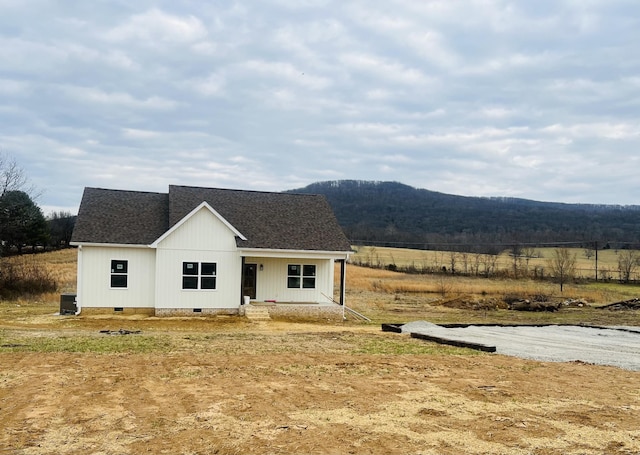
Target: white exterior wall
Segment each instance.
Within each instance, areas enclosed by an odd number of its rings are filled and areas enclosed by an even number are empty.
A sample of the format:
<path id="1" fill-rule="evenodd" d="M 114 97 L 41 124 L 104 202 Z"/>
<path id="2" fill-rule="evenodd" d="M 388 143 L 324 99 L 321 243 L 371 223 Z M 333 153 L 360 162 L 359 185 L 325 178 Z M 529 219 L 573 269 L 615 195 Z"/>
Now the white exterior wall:
<path id="1" fill-rule="evenodd" d="M 242 263 L 236 247 L 235 234 L 215 215 L 204 206 L 164 239 L 158 243 L 156 253 L 156 308 L 239 308 L 241 301 L 241 281 Z M 182 267 L 184 262 L 212 262 L 217 263 L 216 290 L 182 290 Z"/>
<path id="2" fill-rule="evenodd" d="M 78 283 L 77 289 L 79 293 L 77 299 L 80 308 L 148 308 L 154 306 L 155 286 L 155 250 L 147 247 L 139 247 L 135 248 L 123 247 L 93 246 L 82 246 L 78 253 L 81 258 L 79 262 Z M 111 266 L 111 260 L 128 260 L 128 271 L 127 288 L 110 288 Z"/>
<path id="3" fill-rule="evenodd" d="M 256 289 L 256 300 L 260 301 L 271 300 L 278 302 L 319 302 L 326 303 L 330 301 L 325 296 L 333 297 L 334 281 L 334 259 L 299 259 L 247 257 L 244 262 L 264 265 L 262 271 L 258 266 Z M 287 289 L 288 264 L 311 265 L 316 265 L 316 289 Z"/>

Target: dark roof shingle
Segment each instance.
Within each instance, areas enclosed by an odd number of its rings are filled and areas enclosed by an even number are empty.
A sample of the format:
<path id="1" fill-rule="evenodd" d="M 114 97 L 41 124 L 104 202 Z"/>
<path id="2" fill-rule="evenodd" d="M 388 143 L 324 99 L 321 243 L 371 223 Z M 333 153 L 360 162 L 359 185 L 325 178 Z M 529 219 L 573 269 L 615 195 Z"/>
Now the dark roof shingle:
<path id="1" fill-rule="evenodd" d="M 81 202 L 76 223 L 72 237 L 72 242 L 81 243 L 132 244 L 149 245 L 167 230 L 168 222 L 168 194 L 103 189 L 97 188 L 85 188 Z"/>
<path id="2" fill-rule="evenodd" d="M 78 242 L 136 244 L 150 244 L 202 203 L 206 202 L 242 234 L 247 240 L 237 239 L 237 246 L 245 248 L 332 251 L 350 251 L 350 245 L 337 221 L 331 208 L 323 196 L 317 195 L 248 191 L 180 186 L 171 185 L 168 194 L 147 193 L 89 188 L 85 190 L 72 240 Z"/>

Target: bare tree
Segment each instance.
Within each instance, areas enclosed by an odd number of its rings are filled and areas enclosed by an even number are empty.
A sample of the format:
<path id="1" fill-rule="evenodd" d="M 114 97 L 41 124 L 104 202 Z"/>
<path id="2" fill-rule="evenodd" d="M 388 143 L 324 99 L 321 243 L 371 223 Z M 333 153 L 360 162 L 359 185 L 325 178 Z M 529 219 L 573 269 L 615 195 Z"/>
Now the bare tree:
<path id="1" fill-rule="evenodd" d="M 473 255 L 472 269 L 475 276 L 479 276 L 480 265 L 482 262 L 482 258 L 483 254 L 475 252 Z"/>
<path id="2" fill-rule="evenodd" d="M 498 254 L 483 254 L 480 259 L 479 259 L 483 269 L 481 275 L 487 278 L 491 276 L 495 273 L 498 259 Z"/>
<path id="3" fill-rule="evenodd" d="M 633 274 L 640 263 L 640 253 L 636 250 L 629 249 L 621 251 L 618 257 L 618 269 L 620 280 L 625 283 L 629 283 Z"/>
<path id="4" fill-rule="evenodd" d="M 537 254 L 536 249 L 530 246 L 526 246 L 521 249 L 521 256 L 524 257 L 525 261 L 525 272 L 526 276 L 529 276 L 529 261 L 533 258 L 535 258 Z"/>
<path id="5" fill-rule="evenodd" d="M 451 274 L 455 274 L 456 272 L 456 266 L 458 258 L 458 253 L 454 251 L 450 251 L 449 254 L 449 261 Z"/>
<path id="6" fill-rule="evenodd" d="M 511 255 L 512 261 L 514 278 L 518 279 L 519 270 L 521 265 L 522 259 L 522 246 L 518 244 L 515 244 L 510 247 L 509 252 L 510 257 Z"/>
<path id="7" fill-rule="evenodd" d="M 436 271 L 441 272 L 446 272 L 446 269 L 445 262 L 444 252 L 437 252 L 435 255 L 434 260 L 434 264 Z"/>
<path id="8" fill-rule="evenodd" d="M 552 258 L 548 262 L 554 276 L 559 283 L 561 294 L 563 291 L 563 285 L 571 279 L 573 278 L 576 268 L 576 255 L 571 253 L 568 248 L 558 248 L 554 250 Z"/>
<path id="9" fill-rule="evenodd" d="M 375 268 L 375 267 L 379 268 L 381 263 L 380 262 L 380 258 L 375 247 L 371 247 L 369 250 L 367 257 L 367 261 L 368 261 L 370 267 Z"/>
<path id="10" fill-rule="evenodd" d="M 22 168 L 17 164 L 16 160 L 4 153 L 0 153 L 0 197 L 4 196 L 7 191 L 23 191 L 28 194 L 33 193 L 33 188 L 27 188 L 28 180 Z"/>
<path id="11" fill-rule="evenodd" d="M 470 258 L 470 253 L 464 251 L 459 253 L 459 256 L 462 263 L 463 271 L 464 274 L 467 275 L 469 274 Z"/>

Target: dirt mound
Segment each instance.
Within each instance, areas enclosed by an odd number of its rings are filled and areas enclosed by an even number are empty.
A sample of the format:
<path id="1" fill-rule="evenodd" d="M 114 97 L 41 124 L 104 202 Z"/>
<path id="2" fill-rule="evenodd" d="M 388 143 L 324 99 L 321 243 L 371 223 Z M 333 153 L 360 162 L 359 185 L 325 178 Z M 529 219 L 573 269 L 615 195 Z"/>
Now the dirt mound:
<path id="1" fill-rule="evenodd" d="M 440 305 L 449 308 L 469 310 L 489 310 L 506 309 L 507 307 L 506 303 L 499 299 L 491 298 L 483 299 L 485 298 L 478 299 L 467 296 L 462 297 L 458 297 L 440 302 Z"/>

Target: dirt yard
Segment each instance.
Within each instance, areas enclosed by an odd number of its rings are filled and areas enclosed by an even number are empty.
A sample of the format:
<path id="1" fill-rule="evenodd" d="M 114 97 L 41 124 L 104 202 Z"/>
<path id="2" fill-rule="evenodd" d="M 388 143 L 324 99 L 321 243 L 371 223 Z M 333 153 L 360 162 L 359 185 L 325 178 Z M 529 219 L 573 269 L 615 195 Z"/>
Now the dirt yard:
<path id="1" fill-rule="evenodd" d="M 235 318 L 158 319 L 57 317 L 45 314 L 0 322 L 0 454 L 290 454 L 294 453 L 339 454 L 640 454 L 640 373 L 580 363 L 543 363 L 434 345 L 405 335 L 381 332 L 379 325 L 339 324 L 311 324 L 284 322 L 249 323 Z M 141 330 L 141 334 L 107 335 L 99 330 Z"/>

